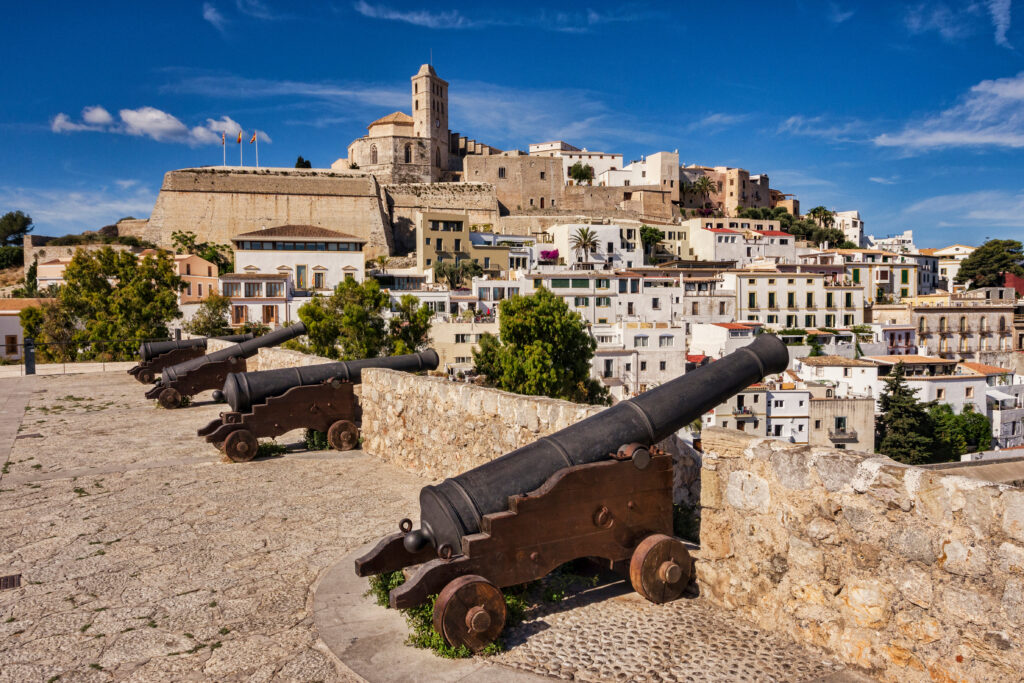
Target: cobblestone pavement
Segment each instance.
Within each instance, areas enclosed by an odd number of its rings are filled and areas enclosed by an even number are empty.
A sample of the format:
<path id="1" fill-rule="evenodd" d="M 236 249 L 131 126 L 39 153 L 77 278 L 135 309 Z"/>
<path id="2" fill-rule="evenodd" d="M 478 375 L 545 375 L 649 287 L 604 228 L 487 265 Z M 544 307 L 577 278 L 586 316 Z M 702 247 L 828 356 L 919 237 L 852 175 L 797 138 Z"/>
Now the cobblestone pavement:
<path id="1" fill-rule="evenodd" d="M 397 519 L 415 511 L 418 491 L 425 481 L 362 453 L 293 455 L 238 465 L 220 462 L 220 455 L 193 434 L 221 409 L 205 402 L 177 411 L 160 410 L 142 397 L 143 387 L 125 374 L 39 377 L 0 482 L 0 575 L 21 573 L 22 588 L 0 592 L 0 682 L 65 681 L 342 681 L 357 679 L 319 640 L 312 618 L 312 596 L 319 579 L 346 554 L 392 530 Z M 834 670 L 821 656 L 741 624 L 698 600 L 655 607 L 630 594 L 603 600 L 574 598 L 507 633 L 512 649 L 495 661 L 540 673 L 583 680 L 633 679 L 696 680 L 807 680 Z M 297 441 L 298 432 L 280 440 Z"/>

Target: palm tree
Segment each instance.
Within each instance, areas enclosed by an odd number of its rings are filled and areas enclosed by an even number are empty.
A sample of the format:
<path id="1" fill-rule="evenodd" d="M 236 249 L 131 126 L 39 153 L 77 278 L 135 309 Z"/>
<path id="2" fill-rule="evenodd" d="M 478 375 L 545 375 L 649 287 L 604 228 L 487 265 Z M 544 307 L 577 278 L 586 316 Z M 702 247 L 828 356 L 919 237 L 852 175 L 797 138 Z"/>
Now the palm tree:
<path id="1" fill-rule="evenodd" d="M 389 262 L 389 256 L 385 254 L 382 254 L 377 256 L 374 260 L 376 264 L 379 271 L 383 274 L 385 273 L 385 269 Z"/>
<path id="2" fill-rule="evenodd" d="M 588 260 L 590 252 L 596 250 L 599 246 L 598 236 L 590 227 L 581 227 L 575 232 L 571 238 L 570 245 L 573 250 L 578 252 L 583 251 Z"/>
<path id="3" fill-rule="evenodd" d="M 707 176 L 700 176 L 692 185 L 693 189 L 696 193 L 704 198 L 704 209 L 710 198 L 710 195 L 717 191 L 717 185 Z"/>
<path id="4" fill-rule="evenodd" d="M 821 226 L 825 228 L 831 228 L 834 224 L 834 213 L 830 211 L 824 206 L 818 206 L 811 209 L 808 214 L 811 218 Z"/>

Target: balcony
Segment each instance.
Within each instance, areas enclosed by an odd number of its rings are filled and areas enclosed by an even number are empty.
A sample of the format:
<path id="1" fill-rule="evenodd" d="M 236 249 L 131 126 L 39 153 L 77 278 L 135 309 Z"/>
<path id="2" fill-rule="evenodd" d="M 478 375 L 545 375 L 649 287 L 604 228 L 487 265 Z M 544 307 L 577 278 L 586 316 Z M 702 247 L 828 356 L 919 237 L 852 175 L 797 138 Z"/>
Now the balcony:
<path id="1" fill-rule="evenodd" d="M 750 407 L 738 407 L 732 409 L 732 415 L 737 419 L 756 419 L 756 415 L 755 415 Z"/>
<path id="2" fill-rule="evenodd" d="M 857 431 L 853 429 L 839 430 L 831 428 L 828 431 L 828 436 L 831 441 L 845 443 L 857 441 L 858 437 Z"/>

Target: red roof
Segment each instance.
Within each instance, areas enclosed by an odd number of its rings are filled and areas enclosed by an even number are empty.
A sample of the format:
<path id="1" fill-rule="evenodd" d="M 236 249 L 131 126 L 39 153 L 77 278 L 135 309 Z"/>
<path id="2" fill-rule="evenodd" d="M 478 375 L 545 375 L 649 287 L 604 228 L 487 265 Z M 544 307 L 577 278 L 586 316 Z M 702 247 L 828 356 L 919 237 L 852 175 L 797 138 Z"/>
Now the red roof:
<path id="1" fill-rule="evenodd" d="M 713 325 L 732 330 L 749 330 L 753 328 L 737 323 L 712 323 Z"/>
<path id="2" fill-rule="evenodd" d="M 708 228 L 706 227 L 702 229 L 716 233 L 720 233 L 739 234 L 739 231 L 731 229 L 723 228 Z"/>
<path id="3" fill-rule="evenodd" d="M 770 236 L 789 237 L 793 236 L 791 234 L 783 231 L 769 230 L 756 230 L 754 231 L 764 236 Z"/>
<path id="4" fill-rule="evenodd" d="M 700 363 L 704 361 L 707 357 L 707 356 L 703 354 L 686 354 L 686 361 L 694 363 Z"/>

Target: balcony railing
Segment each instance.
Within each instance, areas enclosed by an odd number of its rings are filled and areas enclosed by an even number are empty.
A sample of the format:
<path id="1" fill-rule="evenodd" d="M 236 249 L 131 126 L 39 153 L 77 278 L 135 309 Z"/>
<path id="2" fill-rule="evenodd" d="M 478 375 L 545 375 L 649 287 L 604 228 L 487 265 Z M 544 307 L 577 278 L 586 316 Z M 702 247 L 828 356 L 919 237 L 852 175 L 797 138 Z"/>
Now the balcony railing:
<path id="1" fill-rule="evenodd" d="M 732 413 L 733 416 L 739 419 L 753 419 L 756 417 L 751 408 L 749 407 L 739 407 L 737 408 L 733 408 Z"/>
<path id="2" fill-rule="evenodd" d="M 852 429 L 839 430 L 830 428 L 828 431 L 829 439 L 838 442 L 847 442 L 856 441 L 858 437 L 856 430 Z"/>

